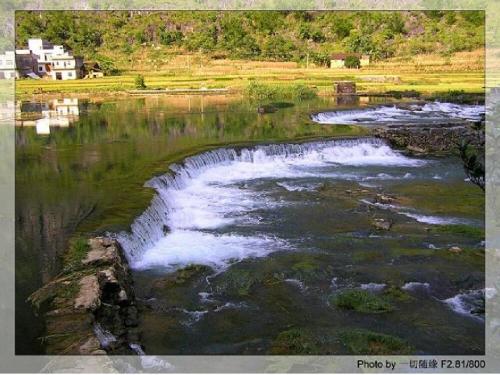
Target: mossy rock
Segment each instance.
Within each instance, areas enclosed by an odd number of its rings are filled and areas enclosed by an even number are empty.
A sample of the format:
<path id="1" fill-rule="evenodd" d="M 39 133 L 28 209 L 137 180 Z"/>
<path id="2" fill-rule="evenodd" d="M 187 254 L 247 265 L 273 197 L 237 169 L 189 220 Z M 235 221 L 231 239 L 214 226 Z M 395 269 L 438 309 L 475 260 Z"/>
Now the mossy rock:
<path id="1" fill-rule="evenodd" d="M 330 304 L 338 308 L 345 310 L 352 310 L 363 313 L 382 313 L 389 312 L 394 310 L 394 306 L 384 298 L 364 290 L 359 290 L 354 289 L 342 291 L 330 297 Z"/>
<path id="2" fill-rule="evenodd" d="M 243 269 L 236 268 L 232 268 L 227 271 L 218 278 L 215 283 L 215 288 L 218 293 L 222 293 L 230 295 L 241 296 L 248 296 L 251 292 L 252 288 L 258 283 L 262 281 L 260 276 L 250 271 Z"/>
<path id="3" fill-rule="evenodd" d="M 414 353 L 414 349 L 404 341 L 399 338 L 366 330 L 358 329 L 351 331 L 345 331 L 340 334 L 341 341 L 348 349 L 352 354 L 361 355 L 405 355 Z"/>
<path id="4" fill-rule="evenodd" d="M 90 245 L 87 239 L 81 237 L 77 237 L 71 240 L 70 239 L 69 247 L 66 253 L 65 253 L 63 262 L 64 266 L 63 273 L 68 273 L 72 272 L 81 268 L 81 264 L 82 260 L 86 257 L 90 249 Z"/>
<path id="5" fill-rule="evenodd" d="M 178 270 L 164 278 L 157 280 L 154 284 L 154 288 L 168 288 L 178 286 L 182 286 L 196 279 L 209 274 L 214 271 L 209 267 L 204 265 L 196 265 L 192 264 Z"/>
<path id="6" fill-rule="evenodd" d="M 414 298 L 410 296 L 410 294 L 400 288 L 397 287 L 393 285 L 394 286 L 390 286 L 384 290 L 383 295 L 385 297 L 390 300 L 394 301 L 405 302 L 409 301 L 413 299 Z"/>
<path id="7" fill-rule="evenodd" d="M 270 349 L 269 350 L 269 354 L 280 355 L 298 355 L 319 354 L 319 347 L 313 336 L 307 332 L 299 329 L 291 329 L 279 333 L 275 340 L 273 341 Z"/>

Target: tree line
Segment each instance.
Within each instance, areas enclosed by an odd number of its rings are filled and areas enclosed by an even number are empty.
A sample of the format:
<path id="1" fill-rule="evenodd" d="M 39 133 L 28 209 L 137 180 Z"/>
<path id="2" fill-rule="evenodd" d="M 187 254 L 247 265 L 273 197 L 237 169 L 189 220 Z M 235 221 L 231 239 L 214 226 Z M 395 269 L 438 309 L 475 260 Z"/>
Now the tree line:
<path id="1" fill-rule="evenodd" d="M 24 47 L 29 37 L 41 37 L 71 49 L 77 54 L 106 61 L 130 55 L 144 48 L 162 48 L 175 53 L 200 52 L 216 58 L 252 59 L 282 61 L 308 61 L 321 65 L 328 65 L 331 52 L 342 51 L 370 54 L 374 60 L 398 56 L 409 56 L 422 53 L 440 53 L 444 55 L 481 48 L 484 44 L 484 12 L 478 11 L 249 11 L 21 11 L 16 13 L 16 47 Z"/>

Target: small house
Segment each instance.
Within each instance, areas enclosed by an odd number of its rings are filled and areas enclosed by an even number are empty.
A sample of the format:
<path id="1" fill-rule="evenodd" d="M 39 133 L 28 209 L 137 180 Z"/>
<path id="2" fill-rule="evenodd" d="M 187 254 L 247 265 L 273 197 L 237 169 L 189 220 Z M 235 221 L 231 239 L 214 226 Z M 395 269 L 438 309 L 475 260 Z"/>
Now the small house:
<path id="1" fill-rule="evenodd" d="M 330 67 L 333 68 L 344 68 L 345 66 L 345 61 L 347 57 L 352 56 L 359 58 L 361 67 L 366 66 L 370 64 L 370 56 L 368 55 L 364 55 L 357 53 L 335 53 L 331 55 L 330 60 Z"/>
<path id="2" fill-rule="evenodd" d="M 84 68 L 83 66 L 84 72 L 84 78 L 97 78 L 104 77 L 104 73 L 97 62 L 84 62 Z"/>
<path id="3" fill-rule="evenodd" d="M 82 78 L 83 62 L 82 58 L 73 56 L 68 53 L 65 53 L 52 56 L 52 70 L 50 74 L 54 80 L 70 80 L 75 79 Z"/>

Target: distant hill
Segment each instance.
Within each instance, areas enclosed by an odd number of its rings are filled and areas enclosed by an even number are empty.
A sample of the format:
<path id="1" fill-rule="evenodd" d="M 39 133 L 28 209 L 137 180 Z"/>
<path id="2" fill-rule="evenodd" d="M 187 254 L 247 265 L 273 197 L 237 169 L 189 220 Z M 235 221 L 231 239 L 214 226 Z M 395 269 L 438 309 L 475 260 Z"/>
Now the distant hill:
<path id="1" fill-rule="evenodd" d="M 108 69 L 134 69 L 135 60 L 150 61 L 152 70 L 158 61 L 168 60 L 178 54 L 201 53 L 215 59 L 238 59 L 306 62 L 327 66 L 331 52 L 345 51 L 370 54 L 375 60 L 429 53 L 450 55 L 456 52 L 474 50 L 484 46 L 484 12 L 480 11 L 309 11 L 240 11 L 236 12 L 204 11 L 16 11 L 16 47 L 24 47 L 29 37 L 42 37 L 56 44 L 63 44 L 88 60 L 97 59 Z"/>

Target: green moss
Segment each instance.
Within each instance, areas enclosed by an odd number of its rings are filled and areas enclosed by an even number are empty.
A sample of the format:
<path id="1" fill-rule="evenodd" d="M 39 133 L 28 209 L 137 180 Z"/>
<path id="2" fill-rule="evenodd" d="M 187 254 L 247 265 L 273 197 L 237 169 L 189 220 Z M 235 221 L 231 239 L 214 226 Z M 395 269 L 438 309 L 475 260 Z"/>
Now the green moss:
<path id="1" fill-rule="evenodd" d="M 349 350 L 352 354 L 363 355 L 399 355 L 410 354 L 414 352 L 414 349 L 404 341 L 396 337 L 365 330 L 358 329 L 360 330 L 347 331 L 340 334 L 340 338 L 342 342 Z"/>
<path id="2" fill-rule="evenodd" d="M 400 197 L 401 205 L 414 207 L 418 207 L 430 214 L 460 216 L 480 218 L 484 216 L 485 195 L 478 187 L 470 183 L 461 182 L 453 183 L 431 182 L 424 182 L 409 184 L 401 184 L 393 187 L 393 192 Z"/>
<path id="3" fill-rule="evenodd" d="M 204 274 L 209 273 L 212 271 L 210 267 L 202 265 L 196 265 L 192 264 L 185 267 L 177 271 L 174 275 L 174 282 L 177 284 L 183 284 L 195 277 L 199 276 L 200 274 Z"/>
<path id="4" fill-rule="evenodd" d="M 169 288 L 179 286 L 183 286 L 188 283 L 205 275 L 212 273 L 212 269 L 209 266 L 192 264 L 178 270 L 164 278 L 157 281 L 155 286 L 159 288 Z"/>
<path id="5" fill-rule="evenodd" d="M 358 263 L 368 262 L 379 261 L 384 259 L 384 255 L 382 252 L 378 251 L 359 251 L 355 253 L 354 253 L 352 257 L 353 262 Z"/>
<path id="6" fill-rule="evenodd" d="M 233 267 L 224 273 L 216 282 L 216 289 L 218 293 L 223 293 L 231 295 L 242 296 L 248 296 L 253 288 L 257 283 L 261 281 L 258 276 L 251 272 L 246 270 L 235 268 Z"/>
<path id="7" fill-rule="evenodd" d="M 484 228 L 480 228 L 472 226 L 458 224 L 460 225 L 442 225 L 435 228 L 434 227 L 434 231 L 441 233 L 446 233 L 463 235 L 469 238 L 475 238 L 479 240 L 484 239 L 485 235 Z"/>
<path id="8" fill-rule="evenodd" d="M 412 297 L 405 291 L 395 286 L 391 286 L 387 288 L 383 291 L 383 296 L 391 300 L 396 301 L 404 302 L 412 300 Z"/>
<path id="9" fill-rule="evenodd" d="M 392 311 L 395 308 L 386 299 L 366 291 L 362 290 L 345 290 L 347 291 L 342 291 L 330 297 L 330 303 L 339 309 L 352 310 L 364 313 L 383 313 Z"/>
<path id="10" fill-rule="evenodd" d="M 284 331 L 279 334 L 273 342 L 268 354 L 281 355 L 297 355 L 318 354 L 318 346 L 314 339 L 310 334 L 298 329 L 289 329 L 291 330 Z"/>
<path id="11" fill-rule="evenodd" d="M 70 241 L 68 249 L 64 256 L 64 267 L 63 271 L 66 272 L 72 271 L 78 269 L 81 265 L 82 260 L 85 258 L 90 248 L 88 240 L 82 237 L 76 237 Z"/>

